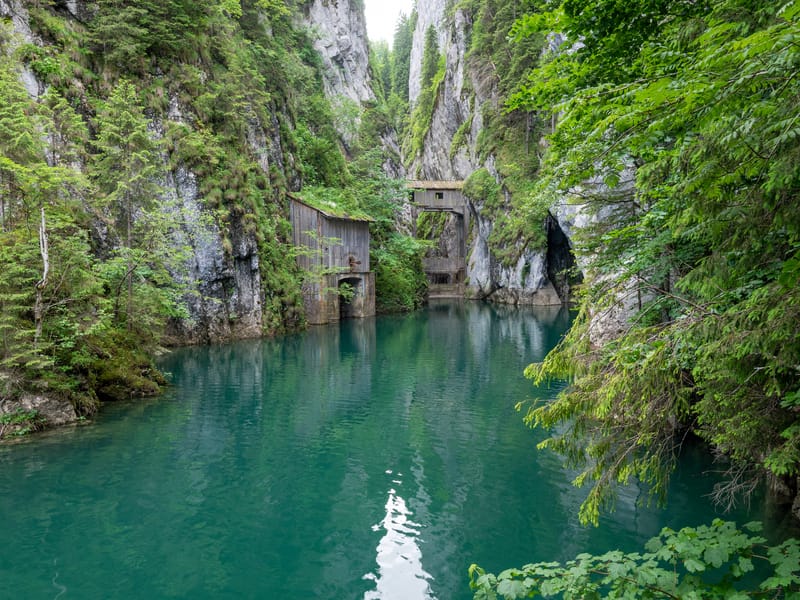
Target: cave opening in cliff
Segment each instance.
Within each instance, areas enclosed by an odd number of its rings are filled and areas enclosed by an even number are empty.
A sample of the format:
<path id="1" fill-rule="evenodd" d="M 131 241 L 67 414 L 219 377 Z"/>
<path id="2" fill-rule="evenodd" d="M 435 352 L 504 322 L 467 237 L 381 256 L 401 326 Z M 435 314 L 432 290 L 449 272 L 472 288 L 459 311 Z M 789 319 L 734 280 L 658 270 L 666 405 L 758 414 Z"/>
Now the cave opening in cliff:
<path id="1" fill-rule="evenodd" d="M 562 302 L 566 304 L 572 302 L 572 289 L 582 281 L 583 277 L 577 266 L 573 252 L 568 238 L 555 218 L 547 217 L 547 275 Z"/>

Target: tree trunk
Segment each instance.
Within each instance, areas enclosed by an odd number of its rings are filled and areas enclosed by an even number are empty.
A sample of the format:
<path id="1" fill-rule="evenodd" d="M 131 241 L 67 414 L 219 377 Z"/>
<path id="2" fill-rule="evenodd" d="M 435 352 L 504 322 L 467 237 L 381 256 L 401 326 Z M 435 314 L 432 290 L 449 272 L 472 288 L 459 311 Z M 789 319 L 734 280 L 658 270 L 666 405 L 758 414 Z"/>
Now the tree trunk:
<path id="1" fill-rule="evenodd" d="M 2 185 L 0 185 L 0 231 L 6 231 L 5 220 L 5 198 L 6 194 L 3 192 Z M 2 184 L 2 178 L 0 178 L 0 184 Z"/>
<path id="2" fill-rule="evenodd" d="M 127 301 L 127 329 L 132 330 L 132 316 L 133 294 L 133 284 L 132 280 L 133 276 L 132 243 L 132 208 L 130 198 L 128 199 L 127 214 L 127 287 L 128 298 Z"/>
<path id="3" fill-rule="evenodd" d="M 34 310 L 35 329 L 34 346 L 37 348 L 42 335 L 44 314 L 44 305 L 43 294 L 48 282 L 49 268 L 49 247 L 46 227 L 46 223 L 44 206 L 40 206 L 39 240 L 40 252 L 43 263 L 42 277 L 35 285 L 36 290 Z"/>

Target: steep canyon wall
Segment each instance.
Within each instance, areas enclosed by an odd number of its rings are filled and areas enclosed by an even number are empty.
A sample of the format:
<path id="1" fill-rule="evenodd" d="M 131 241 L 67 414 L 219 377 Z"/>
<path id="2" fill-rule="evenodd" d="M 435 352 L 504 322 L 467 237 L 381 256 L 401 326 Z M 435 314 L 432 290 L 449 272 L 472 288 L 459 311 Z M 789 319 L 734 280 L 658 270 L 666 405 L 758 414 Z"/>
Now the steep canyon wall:
<path id="1" fill-rule="evenodd" d="M 409 89 L 412 105 L 420 96 L 424 36 L 429 27 L 435 27 L 440 51 L 446 63 L 444 78 L 439 87 L 429 128 L 420 153 L 411 158 L 410 172 L 415 180 L 466 180 L 473 172 L 484 168 L 502 185 L 503 179 L 497 168 L 495 154 L 481 150 L 481 138 L 486 128 L 485 115 L 502 111 L 497 73 L 490 61 L 482 60 L 471 51 L 475 15 L 466 9 L 448 7 L 444 0 L 417 4 L 418 15 L 411 57 Z M 498 302 L 551 305 L 567 302 L 569 294 L 568 286 L 555 287 L 553 280 L 553 266 L 557 262 L 571 268 L 572 261 L 568 245 L 549 249 L 540 247 L 532 248 L 523 242 L 510 242 L 515 248 L 499 248 L 489 240 L 496 226 L 496 211 L 489 209 L 482 198 L 474 198 L 469 201 L 473 223 L 468 253 L 467 270 L 468 294 L 475 297 L 486 297 Z M 510 210 L 511 196 L 507 188 L 502 187 L 504 210 Z M 558 220 L 554 218 L 540 224 L 541 228 L 559 228 Z M 501 259 L 498 250 L 507 255 Z"/>
<path id="2" fill-rule="evenodd" d="M 252 225 L 251 209 L 233 210 L 222 218 L 208 200 L 208 175 L 164 153 L 161 186 L 163 197 L 159 202 L 173 211 L 178 224 L 173 233 L 175 247 L 189 248 L 185 272 L 178 275 L 190 288 L 185 300 L 188 318 L 173 321 L 168 338 L 175 343 L 203 343 L 259 336 L 268 333 L 282 315 L 266 314 L 270 309 L 274 314 L 285 309 L 280 302 L 269 298 L 273 292 L 263 275 L 275 265 L 263 264 L 264 244 L 276 241 L 263 238 L 280 236 L 283 225 L 276 223 L 271 234 L 257 231 Z M 374 101 L 369 72 L 369 53 L 363 9 L 358 2 L 315 0 L 306 4 L 294 18 L 294 27 L 305 32 L 319 55 L 322 90 L 312 92 L 324 94 L 335 108 L 349 102 L 360 112 L 363 104 Z M 285 219 L 288 215 L 280 199 L 281 192 L 298 190 L 302 183 L 297 167 L 297 150 L 288 139 L 298 116 L 274 93 L 267 107 L 246 106 L 246 124 L 236 153 L 248 158 L 274 187 L 265 191 L 263 201 L 276 220 Z M 149 114 L 151 136 L 163 141 L 177 127 L 194 134 L 208 126 L 200 122 L 192 105 L 198 99 L 188 89 L 172 89 L 167 92 L 166 109 Z M 0 15 L 10 32 L 9 42 L 3 50 L 10 54 L 20 44 L 36 46 L 49 52 L 54 42 L 37 32 L 31 21 L 28 3 L 17 0 L 0 0 Z M 93 15 L 94 6 L 86 1 L 55 2 L 51 13 L 79 32 Z M 19 62 L 20 78 L 32 99 L 39 97 L 48 85 L 23 63 Z M 202 70 L 214 68 L 199 60 L 197 65 L 190 64 L 186 68 L 197 69 L 201 78 L 210 77 Z M 347 147 L 348 131 L 340 130 L 341 142 Z M 398 146 L 393 139 L 386 139 L 387 145 Z M 94 236 L 104 243 L 104 233 Z M 92 103 L 84 99 L 82 105 L 87 106 Z M 234 192 L 223 188 L 222 193 Z"/>

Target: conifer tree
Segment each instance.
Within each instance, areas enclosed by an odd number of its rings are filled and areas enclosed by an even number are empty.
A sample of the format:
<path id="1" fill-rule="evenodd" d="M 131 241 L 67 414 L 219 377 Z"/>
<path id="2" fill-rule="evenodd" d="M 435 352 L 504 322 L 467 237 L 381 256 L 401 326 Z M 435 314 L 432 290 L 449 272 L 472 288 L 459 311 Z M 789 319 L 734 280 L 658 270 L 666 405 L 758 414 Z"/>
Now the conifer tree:
<path id="1" fill-rule="evenodd" d="M 31 360 L 33 352 L 31 323 L 27 316 L 31 310 L 36 276 L 33 266 L 36 254 L 30 228 L 24 227 L 26 218 L 30 217 L 33 208 L 30 204 L 30 193 L 36 186 L 36 172 L 43 160 L 43 150 L 35 118 L 35 106 L 21 84 L 17 73 L 5 56 L 0 56 L 0 268 L 4 276 L 0 279 L 0 338 L 2 342 L 0 361 L 6 365 L 23 364 Z"/>
<path id="2" fill-rule="evenodd" d="M 58 156 L 75 157 L 74 142 L 66 137 L 75 133 L 82 125 L 76 115 L 58 101 L 51 92 L 46 95 L 42 104 L 38 104 L 29 97 L 20 82 L 18 75 L 5 61 L 0 61 L 0 125 L 2 132 L 0 167 L 2 182 L 3 225 L 0 234 L 0 270 L 4 274 L 0 288 L 0 336 L 2 340 L 1 360 L 6 366 L 30 369 L 45 366 L 53 362 L 48 354 L 52 344 L 44 343 L 45 317 L 52 306 L 64 303 L 69 294 L 77 292 L 66 283 L 71 276 L 69 265 L 76 263 L 75 251 L 84 265 L 88 257 L 88 245 L 74 244 L 73 235 L 79 235 L 75 219 L 80 210 L 71 199 L 81 187 L 81 177 L 70 168 L 55 164 Z M 53 145 L 52 164 L 47 164 L 43 132 L 51 132 Z M 58 124 L 51 117 L 53 112 L 44 108 L 49 100 L 55 101 L 55 112 L 59 113 Z M 51 276 L 57 283 L 56 287 L 49 286 Z M 51 245 L 52 234 L 61 236 Z M 65 122 L 73 123 L 67 129 Z"/>
<path id="3" fill-rule="evenodd" d="M 157 144 L 148 132 L 148 122 L 139 103 L 135 87 L 129 81 L 121 81 L 113 90 L 110 97 L 99 112 L 97 122 L 99 133 L 94 143 L 97 152 L 93 155 L 92 174 L 102 198 L 101 204 L 112 231 L 118 238 L 121 247 L 117 251 L 117 256 L 122 262 L 117 264 L 116 273 L 110 275 L 118 279 L 114 286 L 114 314 L 117 321 L 121 320 L 120 297 L 124 286 L 127 292 L 125 322 L 128 329 L 133 327 L 134 279 L 146 260 L 146 242 L 153 239 L 149 228 L 154 222 L 154 204 L 161 190 L 157 182 L 158 164 Z"/>
<path id="4" fill-rule="evenodd" d="M 410 57 L 413 39 L 413 34 L 416 23 L 416 12 L 412 12 L 411 18 L 402 13 L 396 26 L 392 49 L 392 92 L 398 96 L 404 101 L 408 103 L 409 95 Z"/>

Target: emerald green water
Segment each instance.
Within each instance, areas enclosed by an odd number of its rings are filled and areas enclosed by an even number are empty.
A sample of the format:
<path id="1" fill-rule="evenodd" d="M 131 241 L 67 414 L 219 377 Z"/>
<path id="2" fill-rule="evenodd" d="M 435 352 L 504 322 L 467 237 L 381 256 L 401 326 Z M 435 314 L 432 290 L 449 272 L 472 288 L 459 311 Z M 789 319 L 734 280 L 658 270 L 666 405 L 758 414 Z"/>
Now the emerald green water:
<path id="1" fill-rule="evenodd" d="M 282 598 L 437 600 L 468 599 L 467 568 L 474 561 L 492 571 L 540 560 L 564 560 L 580 552 L 618 548 L 633 550 L 664 526 L 697 525 L 716 514 L 705 497 L 713 482 L 702 459 L 684 460 L 675 478 L 668 510 L 637 507 L 638 489 L 626 490 L 613 514 L 596 529 L 579 527 L 575 514 L 583 496 L 555 456 L 534 450 L 543 434 L 526 429 L 513 405 L 520 400 L 555 395 L 556 389 L 535 391 L 521 375 L 526 364 L 541 359 L 569 326 L 568 314 L 554 309 L 512 309 L 476 303 L 440 303 L 416 314 L 346 322 L 279 339 L 176 351 L 162 362 L 176 385 L 160 400 L 107 407 L 94 424 L 38 436 L 21 444 L 0 446 L 0 598 L 104 599 L 109 598 Z"/>

